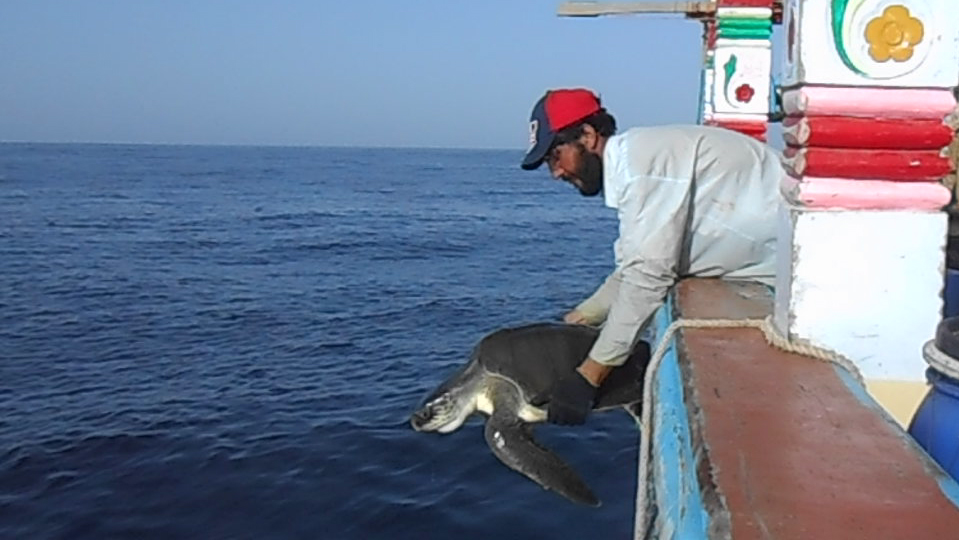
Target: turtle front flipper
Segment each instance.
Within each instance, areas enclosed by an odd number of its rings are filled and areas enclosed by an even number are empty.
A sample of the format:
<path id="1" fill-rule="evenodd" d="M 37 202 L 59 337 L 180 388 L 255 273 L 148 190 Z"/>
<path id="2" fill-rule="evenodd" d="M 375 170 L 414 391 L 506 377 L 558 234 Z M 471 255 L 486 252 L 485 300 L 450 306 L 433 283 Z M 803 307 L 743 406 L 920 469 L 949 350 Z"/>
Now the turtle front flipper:
<path id="1" fill-rule="evenodd" d="M 554 491 L 575 502 L 592 506 L 600 506 L 600 501 L 586 484 L 569 465 L 553 452 L 541 446 L 533 439 L 530 425 L 509 414 L 495 413 L 486 421 L 485 439 L 496 457 L 510 468 L 526 476 L 546 489 Z"/>

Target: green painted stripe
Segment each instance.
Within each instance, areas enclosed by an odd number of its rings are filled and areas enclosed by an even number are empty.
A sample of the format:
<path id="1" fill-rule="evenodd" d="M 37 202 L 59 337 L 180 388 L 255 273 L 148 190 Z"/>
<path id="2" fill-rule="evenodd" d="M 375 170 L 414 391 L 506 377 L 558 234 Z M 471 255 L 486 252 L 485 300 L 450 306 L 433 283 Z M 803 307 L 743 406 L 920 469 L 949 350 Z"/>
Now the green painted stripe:
<path id="1" fill-rule="evenodd" d="M 719 19 L 719 28 L 765 28 L 772 29 L 772 22 L 768 19 L 751 19 L 731 18 L 729 19 Z"/>
<path id="2" fill-rule="evenodd" d="M 719 37 L 729 39 L 769 39 L 772 33 L 771 29 L 758 29 L 720 28 L 718 33 Z"/>
<path id="3" fill-rule="evenodd" d="M 864 75 L 864 72 L 855 66 L 850 58 L 842 37 L 842 27 L 848 5 L 848 0 L 831 0 L 831 8 L 832 28 L 835 45 L 842 61 L 848 68 L 860 75 Z"/>

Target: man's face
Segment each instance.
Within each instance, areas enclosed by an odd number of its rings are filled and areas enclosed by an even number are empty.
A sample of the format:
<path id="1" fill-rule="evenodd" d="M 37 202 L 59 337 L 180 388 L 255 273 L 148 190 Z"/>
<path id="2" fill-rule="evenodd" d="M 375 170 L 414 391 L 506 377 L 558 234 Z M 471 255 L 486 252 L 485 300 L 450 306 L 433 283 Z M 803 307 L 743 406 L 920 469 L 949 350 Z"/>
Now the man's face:
<path id="1" fill-rule="evenodd" d="M 594 196 L 602 192 L 603 180 L 603 165 L 600 156 L 586 150 L 585 146 L 579 142 L 571 142 L 558 145 L 549 152 L 545 160 L 554 178 L 562 179 L 576 186 L 583 196 Z"/>

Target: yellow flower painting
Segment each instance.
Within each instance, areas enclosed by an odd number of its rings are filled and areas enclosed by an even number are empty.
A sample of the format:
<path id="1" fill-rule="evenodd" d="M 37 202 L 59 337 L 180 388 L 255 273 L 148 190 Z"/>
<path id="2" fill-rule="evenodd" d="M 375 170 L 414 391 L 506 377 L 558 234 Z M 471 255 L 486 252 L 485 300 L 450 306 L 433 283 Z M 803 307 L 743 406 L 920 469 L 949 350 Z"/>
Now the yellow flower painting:
<path id="1" fill-rule="evenodd" d="M 922 22 L 911 15 L 907 7 L 900 5 L 887 6 L 882 15 L 871 20 L 866 27 L 865 37 L 869 44 L 869 54 L 876 62 L 885 62 L 891 59 L 897 62 L 905 62 L 913 56 L 914 48 L 923 38 L 924 30 Z"/>

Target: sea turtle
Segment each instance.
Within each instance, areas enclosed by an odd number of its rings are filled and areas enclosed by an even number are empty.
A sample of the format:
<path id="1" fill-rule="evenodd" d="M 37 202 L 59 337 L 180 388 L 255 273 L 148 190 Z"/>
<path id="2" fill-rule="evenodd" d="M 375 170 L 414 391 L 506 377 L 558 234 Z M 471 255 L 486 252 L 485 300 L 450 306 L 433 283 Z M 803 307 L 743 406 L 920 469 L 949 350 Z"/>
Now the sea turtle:
<path id="1" fill-rule="evenodd" d="M 573 501 L 598 507 L 599 501 L 583 480 L 557 455 L 534 441 L 531 423 L 544 421 L 551 393 L 561 378 L 571 374 L 587 355 L 600 331 L 589 326 L 554 323 L 541 323 L 499 330 L 485 336 L 474 349 L 470 360 L 427 397 L 410 418 L 415 431 L 448 433 L 458 429 L 471 414 L 477 411 L 486 414 L 485 438 L 495 456 L 510 468 L 526 476 L 546 489 L 555 491 Z M 642 381 L 649 355 L 649 345 L 640 341 L 625 364 L 615 369 L 599 389 L 594 410 L 625 406 L 639 407 L 642 395 Z"/>

